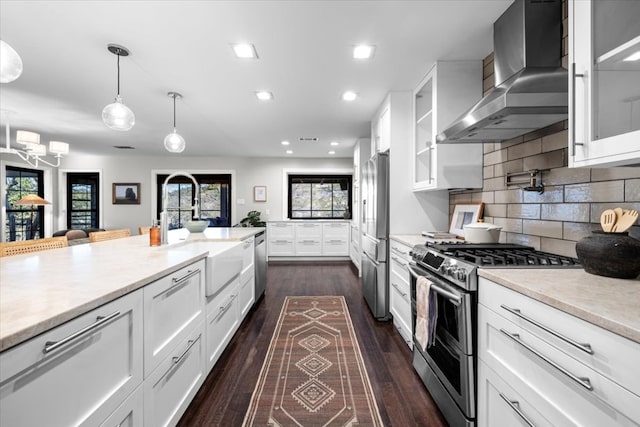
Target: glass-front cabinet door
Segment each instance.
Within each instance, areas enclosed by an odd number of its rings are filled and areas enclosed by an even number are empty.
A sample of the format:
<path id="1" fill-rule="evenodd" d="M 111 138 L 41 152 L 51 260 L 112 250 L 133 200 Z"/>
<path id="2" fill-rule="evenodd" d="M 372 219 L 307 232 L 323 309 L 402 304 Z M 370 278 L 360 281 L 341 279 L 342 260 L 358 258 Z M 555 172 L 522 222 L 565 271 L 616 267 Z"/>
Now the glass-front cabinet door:
<path id="1" fill-rule="evenodd" d="M 611 166 L 640 164 L 640 0 L 569 0 L 570 36 L 569 40 L 570 86 L 570 129 L 569 138 L 570 166 Z"/>

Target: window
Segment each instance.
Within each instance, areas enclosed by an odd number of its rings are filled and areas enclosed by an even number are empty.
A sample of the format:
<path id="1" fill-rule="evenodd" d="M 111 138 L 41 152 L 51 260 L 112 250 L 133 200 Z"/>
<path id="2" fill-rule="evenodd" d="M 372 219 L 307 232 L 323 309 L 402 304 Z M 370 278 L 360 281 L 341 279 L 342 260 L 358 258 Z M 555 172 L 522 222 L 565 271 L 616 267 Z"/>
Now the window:
<path id="1" fill-rule="evenodd" d="M 288 219 L 307 219 L 350 218 L 352 199 L 352 175 L 297 175 L 289 174 L 288 179 Z"/>
<path id="2" fill-rule="evenodd" d="M 7 241 L 26 240 L 44 237 L 44 206 L 19 206 L 13 204 L 23 197 L 32 194 L 36 194 L 44 198 L 44 185 L 43 172 L 39 170 L 35 170 L 6 166 L 6 221 L 5 228 L 8 232 Z"/>
<path id="3" fill-rule="evenodd" d="M 99 173 L 67 173 L 67 228 L 72 229 L 99 228 Z"/>
<path id="4" fill-rule="evenodd" d="M 218 227 L 231 227 L 231 174 L 193 174 L 200 187 L 200 219 L 209 220 L 209 226 Z M 185 222 L 192 219 L 193 213 L 191 207 L 194 203 L 193 199 L 195 191 L 193 182 L 188 177 L 176 176 L 168 184 L 168 215 L 169 229 L 183 228 Z M 162 186 L 168 175 L 157 175 L 157 216 L 159 219 L 162 203 Z"/>

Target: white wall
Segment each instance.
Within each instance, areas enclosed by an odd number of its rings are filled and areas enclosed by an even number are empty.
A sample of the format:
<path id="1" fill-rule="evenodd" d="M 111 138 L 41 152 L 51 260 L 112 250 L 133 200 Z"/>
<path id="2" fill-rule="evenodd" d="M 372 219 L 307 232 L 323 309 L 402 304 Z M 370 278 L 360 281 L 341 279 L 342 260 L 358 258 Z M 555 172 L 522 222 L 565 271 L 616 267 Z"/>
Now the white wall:
<path id="1" fill-rule="evenodd" d="M 130 228 L 133 233 L 137 233 L 137 227 L 141 225 L 149 225 L 155 216 L 155 182 L 152 171 L 183 171 L 196 173 L 207 172 L 233 173 L 232 192 L 232 224 L 238 223 L 251 210 L 261 211 L 263 220 L 281 220 L 287 216 L 283 210 L 283 199 L 287 197 L 283 190 L 283 170 L 289 169 L 298 170 L 311 169 L 315 170 L 352 169 L 352 158 L 317 159 L 291 158 L 245 158 L 189 157 L 85 156 L 69 156 L 63 160 L 60 170 L 60 175 L 69 172 L 94 170 L 102 172 L 101 197 L 101 205 L 103 209 L 101 215 L 102 228 Z M 112 188 L 113 182 L 134 183 L 141 183 L 141 205 L 112 205 Z M 66 228 L 64 206 L 60 199 L 65 189 L 55 189 L 54 208 L 56 229 Z M 257 185 L 267 186 L 267 202 L 253 202 L 253 188 Z"/>

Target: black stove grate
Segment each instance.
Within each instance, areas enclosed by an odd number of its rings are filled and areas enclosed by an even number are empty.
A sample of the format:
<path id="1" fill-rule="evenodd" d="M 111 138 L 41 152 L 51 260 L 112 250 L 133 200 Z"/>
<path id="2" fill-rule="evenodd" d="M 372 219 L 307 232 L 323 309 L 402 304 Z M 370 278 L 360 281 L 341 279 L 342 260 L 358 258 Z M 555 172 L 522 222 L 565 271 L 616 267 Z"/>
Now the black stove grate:
<path id="1" fill-rule="evenodd" d="M 538 251 L 531 247 L 520 245 L 498 244 L 434 244 L 433 248 L 450 257 L 476 265 L 486 267 L 491 266 L 498 267 L 502 266 L 561 267 L 574 267 L 579 266 L 578 261 L 574 258 Z"/>

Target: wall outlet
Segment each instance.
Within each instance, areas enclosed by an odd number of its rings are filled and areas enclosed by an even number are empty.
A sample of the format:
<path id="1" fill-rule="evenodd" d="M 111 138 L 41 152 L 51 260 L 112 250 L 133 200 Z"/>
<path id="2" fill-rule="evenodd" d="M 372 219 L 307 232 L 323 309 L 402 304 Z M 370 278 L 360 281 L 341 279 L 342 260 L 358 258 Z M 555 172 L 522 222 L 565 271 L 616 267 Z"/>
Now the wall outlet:
<path id="1" fill-rule="evenodd" d="M 270 210 L 269 209 L 265 209 L 265 213 L 266 215 L 270 215 Z"/>
<path id="2" fill-rule="evenodd" d="M 237 204 L 240 205 L 244 205 L 245 203 L 245 199 L 237 199 Z"/>

